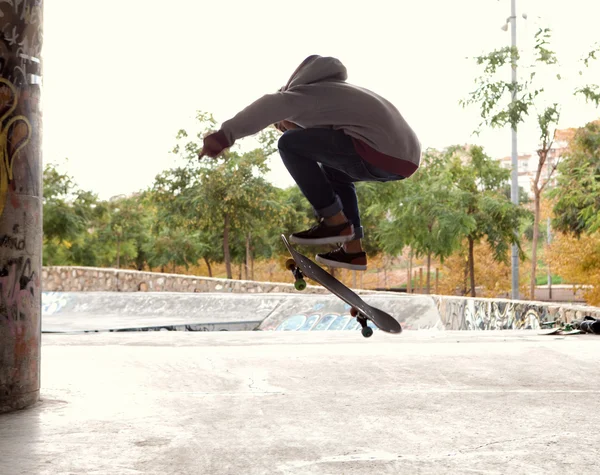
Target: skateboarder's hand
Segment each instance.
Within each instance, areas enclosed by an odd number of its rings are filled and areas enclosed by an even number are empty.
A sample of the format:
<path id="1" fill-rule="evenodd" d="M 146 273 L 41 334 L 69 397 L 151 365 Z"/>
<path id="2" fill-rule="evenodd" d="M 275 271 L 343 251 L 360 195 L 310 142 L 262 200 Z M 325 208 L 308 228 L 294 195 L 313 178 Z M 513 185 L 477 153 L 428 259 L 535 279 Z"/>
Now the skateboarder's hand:
<path id="1" fill-rule="evenodd" d="M 224 150 L 230 146 L 227 139 L 222 131 L 217 131 L 219 132 L 212 133 L 204 137 L 203 142 L 203 147 L 199 154 L 199 160 L 204 156 L 208 156 L 214 158 L 221 154 Z"/>
<path id="2" fill-rule="evenodd" d="M 279 131 L 284 132 L 288 130 L 299 128 L 300 128 L 298 125 L 286 120 L 283 120 L 283 121 L 276 123 L 275 126 Z"/>

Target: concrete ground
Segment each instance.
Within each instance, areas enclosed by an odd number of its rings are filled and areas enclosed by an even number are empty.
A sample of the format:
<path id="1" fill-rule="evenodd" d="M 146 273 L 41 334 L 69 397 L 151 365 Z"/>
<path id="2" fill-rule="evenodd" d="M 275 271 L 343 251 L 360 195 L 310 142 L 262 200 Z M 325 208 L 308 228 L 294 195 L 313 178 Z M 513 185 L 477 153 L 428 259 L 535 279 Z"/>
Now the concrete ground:
<path id="1" fill-rule="evenodd" d="M 488 474 L 599 473 L 600 421 L 597 406 L 600 393 L 599 336 L 539 336 L 535 331 L 477 332 L 443 332 L 423 331 L 393 336 L 378 332 L 370 339 L 363 339 L 358 332 L 231 332 L 197 333 L 167 332 L 76 335 L 43 335 L 42 402 L 28 410 L 0 416 L 0 474 L 380 474 L 391 473 L 412 474 L 483 473 Z"/>

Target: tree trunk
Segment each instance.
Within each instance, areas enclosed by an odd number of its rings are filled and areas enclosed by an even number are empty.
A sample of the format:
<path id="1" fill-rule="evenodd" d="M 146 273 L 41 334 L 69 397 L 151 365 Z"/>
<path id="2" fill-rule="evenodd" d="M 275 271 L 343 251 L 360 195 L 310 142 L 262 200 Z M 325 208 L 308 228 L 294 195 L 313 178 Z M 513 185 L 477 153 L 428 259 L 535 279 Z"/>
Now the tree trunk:
<path id="1" fill-rule="evenodd" d="M 239 269 L 238 280 L 242 280 L 242 271 L 243 265 L 241 262 L 239 265 Z"/>
<path id="2" fill-rule="evenodd" d="M 251 235 L 249 232 L 246 237 L 246 251 L 245 272 L 245 279 L 248 280 L 249 278 L 249 271 L 251 264 L 251 252 L 250 245 Z"/>
<path id="3" fill-rule="evenodd" d="M 207 257 L 204 257 L 204 260 L 207 266 L 209 277 L 213 277 L 212 270 L 211 266 L 210 261 Z"/>
<path id="4" fill-rule="evenodd" d="M 224 221 L 224 230 L 223 241 L 224 259 L 225 261 L 227 278 L 232 279 L 231 259 L 230 255 L 229 240 L 230 225 L 229 218 L 228 214 L 225 214 Z"/>
<path id="5" fill-rule="evenodd" d="M 552 278 L 551 269 L 549 265 L 548 266 L 548 278 L 547 276 L 548 281 L 547 286 L 548 284 L 548 300 L 552 301 Z"/>
<path id="6" fill-rule="evenodd" d="M 474 240 L 470 237 L 468 238 L 469 244 L 469 268 L 470 280 L 471 292 L 470 290 L 471 297 L 476 297 L 475 281 L 474 260 Z"/>
<path id="7" fill-rule="evenodd" d="M 384 269 L 383 268 L 384 278 L 384 284 L 383 286 L 386 290 L 388 286 L 388 278 L 387 274 L 388 262 L 388 256 L 386 255 L 384 255 L 383 263 Z"/>
<path id="8" fill-rule="evenodd" d="M 407 293 L 412 293 L 412 266 L 413 254 L 412 247 L 409 252 L 409 259 L 407 275 L 408 278 L 407 283 Z"/>
<path id="9" fill-rule="evenodd" d="M 117 257 L 116 266 L 118 270 L 120 267 L 120 238 L 117 238 Z"/>
<path id="10" fill-rule="evenodd" d="M 461 295 L 466 296 L 468 292 L 468 287 L 469 267 L 469 261 L 468 256 L 466 260 L 465 258 L 465 263 L 463 281 L 463 288 L 461 294 Z"/>
<path id="11" fill-rule="evenodd" d="M 540 205 L 541 195 L 539 189 L 534 189 L 534 222 L 533 227 L 532 250 L 532 254 L 530 290 L 530 297 L 533 301 L 535 298 L 536 279 L 537 263 L 537 249 L 539 238 Z"/>
<path id="12" fill-rule="evenodd" d="M 428 253 L 427 258 L 427 266 L 426 287 L 426 293 L 429 294 L 431 293 L 431 271 L 430 273 L 431 265 L 431 253 Z"/>
<path id="13" fill-rule="evenodd" d="M 549 182 L 554 169 L 548 161 L 548 153 L 552 146 L 552 141 L 549 136 L 544 136 L 543 141 L 542 148 L 538 150 L 538 165 L 535 177 L 533 182 L 534 200 L 534 221 L 532 245 L 532 258 L 531 269 L 530 292 L 530 298 L 535 299 L 536 278 L 537 264 L 537 250 L 539 238 L 540 208 L 541 195 L 544 188 Z M 541 174 L 545 163 L 547 167 L 547 178 L 545 182 L 541 183 Z"/>

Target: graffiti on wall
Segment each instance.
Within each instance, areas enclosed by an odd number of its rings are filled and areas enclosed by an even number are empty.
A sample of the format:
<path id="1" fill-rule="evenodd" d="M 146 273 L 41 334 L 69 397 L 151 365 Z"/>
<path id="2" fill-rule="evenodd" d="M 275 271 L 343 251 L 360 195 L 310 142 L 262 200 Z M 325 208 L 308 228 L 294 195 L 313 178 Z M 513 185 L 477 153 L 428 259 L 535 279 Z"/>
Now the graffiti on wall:
<path id="1" fill-rule="evenodd" d="M 69 301 L 69 299 L 64 293 L 60 292 L 42 292 L 42 315 L 46 316 L 50 316 L 55 314 L 61 311 Z"/>
<path id="2" fill-rule="evenodd" d="M 542 323 L 549 319 L 547 306 L 526 302 L 515 302 L 499 300 L 469 299 L 441 297 L 434 297 L 440 316 L 441 322 L 447 330 L 493 330 L 516 329 L 539 329 Z"/>
<path id="3" fill-rule="evenodd" d="M 0 72 L 2 76 L 9 79 L 18 87 L 36 82 L 39 78 L 40 68 L 40 56 L 42 44 L 42 19 L 43 13 L 42 0 L 2 0 L 0 4 L 0 17 L 2 21 L 0 29 L 0 55 Z"/>
<path id="4" fill-rule="evenodd" d="M 3 214 L 9 186 L 14 186 L 14 176 L 13 171 L 14 163 L 20 152 L 27 144 L 31 136 L 31 125 L 28 119 L 22 115 L 11 116 L 17 107 L 17 91 L 14 85 L 4 78 L 0 78 L 0 217 Z"/>
<path id="5" fill-rule="evenodd" d="M 32 268 L 30 258 L 18 257 L 20 258 L 11 259 L 0 267 L 0 317 L 4 320 L 15 337 L 22 331 L 22 323 L 27 321 L 31 317 L 39 314 L 37 308 L 40 284 L 39 277 Z"/>
<path id="6" fill-rule="evenodd" d="M 5 0 L 0 2 L 0 107 L 0 217 L 9 203 L 15 209 L 20 207 L 19 195 L 24 194 L 38 197 L 40 193 L 40 170 L 39 149 L 41 64 L 40 56 L 42 45 L 42 0 Z"/>
<path id="7" fill-rule="evenodd" d="M 356 319 L 349 314 L 329 313 L 322 314 L 317 313 L 303 314 L 299 313 L 290 316 L 283 320 L 275 329 L 275 331 L 329 331 L 358 330 L 362 328 Z M 366 324 L 375 330 L 379 330 L 369 320 Z"/>

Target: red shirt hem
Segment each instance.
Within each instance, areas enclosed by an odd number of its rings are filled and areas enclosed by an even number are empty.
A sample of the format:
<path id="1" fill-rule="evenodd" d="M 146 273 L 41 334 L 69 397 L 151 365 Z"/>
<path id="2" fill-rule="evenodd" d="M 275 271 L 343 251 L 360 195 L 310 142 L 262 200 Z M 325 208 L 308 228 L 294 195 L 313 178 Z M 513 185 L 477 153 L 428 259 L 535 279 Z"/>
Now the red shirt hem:
<path id="1" fill-rule="evenodd" d="M 351 137 L 357 152 L 364 160 L 377 167 L 385 171 L 399 175 L 405 178 L 410 177 L 418 169 L 418 165 L 406 160 L 390 156 L 382 153 L 374 149 L 364 142 L 353 137 Z"/>

